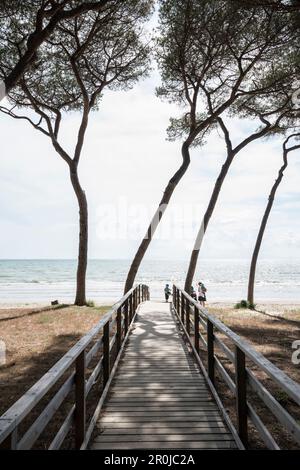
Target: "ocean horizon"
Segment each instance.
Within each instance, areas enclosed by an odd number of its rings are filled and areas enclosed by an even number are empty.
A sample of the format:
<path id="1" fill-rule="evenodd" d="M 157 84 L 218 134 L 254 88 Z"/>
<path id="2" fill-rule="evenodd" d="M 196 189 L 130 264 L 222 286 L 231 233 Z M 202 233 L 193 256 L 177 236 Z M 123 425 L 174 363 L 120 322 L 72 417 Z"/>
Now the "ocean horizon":
<path id="1" fill-rule="evenodd" d="M 39 303 L 49 303 L 54 300 L 68 303 L 73 302 L 75 294 L 76 272 L 76 259 L 1 259 L 0 264 L 0 304 Z M 208 302 L 233 302 L 238 301 L 246 297 L 249 266 L 249 260 L 239 259 L 203 259 L 199 263 L 195 280 L 204 282 L 207 288 Z M 259 262 L 257 272 L 255 296 L 257 302 L 270 301 L 292 303 L 300 303 L 300 260 L 263 260 Z M 122 296 L 125 280 L 131 260 L 119 259 L 90 259 L 88 264 L 87 279 L 87 299 L 102 303 L 114 303 Z M 176 283 L 182 287 L 187 267 L 187 262 L 182 260 L 162 260 L 144 260 L 137 277 L 136 281 L 150 286 L 151 297 L 156 299 L 163 298 L 163 290 L 165 283 Z"/>

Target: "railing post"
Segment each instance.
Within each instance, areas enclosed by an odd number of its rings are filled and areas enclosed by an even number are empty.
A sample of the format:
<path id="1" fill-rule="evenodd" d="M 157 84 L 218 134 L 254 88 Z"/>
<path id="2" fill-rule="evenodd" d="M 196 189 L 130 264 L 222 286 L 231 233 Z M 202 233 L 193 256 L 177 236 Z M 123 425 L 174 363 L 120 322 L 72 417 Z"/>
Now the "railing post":
<path id="1" fill-rule="evenodd" d="M 237 346 L 235 346 L 235 370 L 236 392 L 236 404 L 237 416 L 238 432 L 239 436 L 245 447 L 247 447 L 248 443 L 247 403 L 247 378 L 245 360 L 245 355 L 243 351 Z"/>
<path id="2" fill-rule="evenodd" d="M 186 303 L 187 301 L 186 310 L 186 329 L 189 336 L 190 334 L 190 303 L 187 299 Z"/>
<path id="3" fill-rule="evenodd" d="M 184 295 L 185 294 L 181 293 L 181 318 L 183 325 L 184 323 L 185 317 L 184 313 L 186 312 L 184 312 L 185 306 L 185 300 Z"/>
<path id="4" fill-rule="evenodd" d="M 173 286 L 173 295 L 172 297 L 174 309 L 176 310 L 176 289 L 174 283 Z"/>
<path id="5" fill-rule="evenodd" d="M 177 290 L 177 312 L 179 315 L 180 311 L 179 313 L 180 305 L 180 293 L 178 288 Z"/>
<path id="6" fill-rule="evenodd" d="M 132 321 L 134 309 L 134 293 L 132 293 L 130 297 L 130 324 Z"/>
<path id="7" fill-rule="evenodd" d="M 86 401 L 85 378 L 85 350 L 83 350 L 76 360 L 75 383 L 75 445 L 76 449 L 80 449 L 81 446 L 84 441 L 85 437 L 86 427 Z"/>
<path id="8" fill-rule="evenodd" d="M 1 443 L 0 444 L 0 450 L 16 450 L 17 448 L 18 430 L 17 426 L 12 432 L 13 433 L 9 434 L 7 438 Z"/>
<path id="9" fill-rule="evenodd" d="M 207 319 L 207 351 L 208 371 L 208 375 L 212 383 L 214 384 L 215 374 L 215 369 L 214 348 L 214 330 L 213 325 L 210 320 Z"/>
<path id="10" fill-rule="evenodd" d="M 103 383 L 104 387 L 109 379 L 110 373 L 110 331 L 109 333 L 110 328 L 109 321 L 107 321 L 103 328 Z"/>
<path id="11" fill-rule="evenodd" d="M 132 323 L 131 322 L 131 313 L 132 307 L 131 294 L 128 298 L 128 324 Z"/>
<path id="12" fill-rule="evenodd" d="M 134 305 L 133 314 L 135 313 L 137 306 L 137 290 L 135 287 L 134 292 Z"/>
<path id="13" fill-rule="evenodd" d="M 124 324 L 125 336 L 128 330 L 128 299 L 127 299 L 124 306 Z"/>
<path id="14" fill-rule="evenodd" d="M 200 351 L 199 344 L 199 312 L 197 307 L 195 304 L 194 309 L 194 330 L 195 328 L 194 335 L 194 344 L 197 354 L 199 354 L 199 349 Z"/>
<path id="15" fill-rule="evenodd" d="M 122 307 L 120 307 L 117 311 L 117 329 L 116 336 L 117 350 L 118 352 L 121 348 L 122 342 Z"/>

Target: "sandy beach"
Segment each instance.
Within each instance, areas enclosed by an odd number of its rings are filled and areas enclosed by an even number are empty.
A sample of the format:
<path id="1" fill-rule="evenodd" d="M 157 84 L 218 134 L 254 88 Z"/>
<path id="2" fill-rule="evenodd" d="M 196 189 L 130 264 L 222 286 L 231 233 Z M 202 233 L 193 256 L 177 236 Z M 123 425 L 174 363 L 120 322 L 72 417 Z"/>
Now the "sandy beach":
<path id="1" fill-rule="evenodd" d="M 300 301 L 292 300 L 288 302 L 282 301 L 275 301 L 271 299 L 260 302 L 256 302 L 256 311 L 272 315 L 280 316 L 284 316 L 289 313 L 300 313 Z M 12 314 L 19 314 L 23 311 L 38 310 L 48 310 L 54 308 L 49 303 L 43 302 L 32 302 L 28 303 L 12 302 L 7 302 L 5 303 L 0 303 L 0 318 L 8 310 Z M 232 309 L 238 300 L 233 300 L 224 302 L 216 301 L 207 302 L 206 307 L 208 310 L 216 308 L 225 309 Z M 120 299 L 112 298 L 95 301 L 95 307 L 102 307 L 116 303 Z M 156 297 L 152 300 L 162 300 L 164 299 Z M 249 314 L 253 313 L 251 310 Z"/>

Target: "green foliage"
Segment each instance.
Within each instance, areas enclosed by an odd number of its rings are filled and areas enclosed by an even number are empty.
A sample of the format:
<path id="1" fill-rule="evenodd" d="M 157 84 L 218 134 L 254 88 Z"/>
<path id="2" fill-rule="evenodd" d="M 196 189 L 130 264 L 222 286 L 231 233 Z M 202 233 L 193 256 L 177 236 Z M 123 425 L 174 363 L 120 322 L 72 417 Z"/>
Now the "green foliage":
<path id="1" fill-rule="evenodd" d="M 90 12 L 78 17 L 61 22 L 49 39 L 39 48 L 37 60 L 34 65 L 25 73 L 23 82 L 10 93 L 11 103 L 20 107 L 34 107 L 33 100 L 52 119 L 56 111 L 66 111 L 83 109 L 86 94 L 90 103 L 90 108 L 97 108 L 104 88 L 117 89 L 128 89 L 149 72 L 149 47 L 145 42 L 143 36 L 143 25 L 150 13 L 152 1 L 146 0 L 127 0 L 122 2 L 110 2 L 111 7 L 99 12 Z M 27 38 L 32 29 L 38 2 L 22 10 L 17 9 L 17 14 L 1 25 L 2 33 L 3 39 L 0 43 L 0 68 L 3 77 L 12 67 L 16 60 L 18 47 L 26 47 L 26 40 L 21 41 L 21 37 Z M 11 41 L 11 47 L 7 48 L 8 40 Z"/>
<path id="2" fill-rule="evenodd" d="M 283 13 L 262 7 L 253 8 L 244 8 L 241 2 L 218 0 L 160 0 L 159 31 L 160 35 L 157 39 L 156 55 L 162 78 L 162 85 L 156 90 L 159 97 L 184 108 L 181 117 L 172 118 L 168 133 L 169 139 L 187 138 L 190 144 L 203 144 L 203 130 L 213 124 L 212 116 L 217 116 L 228 109 L 233 116 L 246 117 L 261 117 L 265 112 L 276 117 L 279 106 L 282 113 L 282 107 L 290 108 L 291 87 L 299 73 L 298 46 L 299 30 L 291 26 L 295 13 Z M 295 116 L 289 113 L 282 127 L 274 127 L 273 132 L 280 132 L 293 123 Z"/>
<path id="3" fill-rule="evenodd" d="M 190 117 L 190 113 L 185 114 L 187 115 L 177 118 L 170 118 L 170 124 L 167 130 L 168 141 L 174 141 L 178 139 L 183 139 L 189 133 L 191 124 Z M 206 139 L 209 135 L 217 126 L 217 122 L 213 122 L 212 124 L 203 129 L 203 131 L 199 133 L 192 143 L 192 147 L 200 146 L 204 146 L 206 143 Z M 200 122 L 205 119 L 206 116 L 203 114 L 197 113 L 197 121 Z"/>
<path id="4" fill-rule="evenodd" d="M 87 300 L 86 305 L 88 307 L 95 307 L 95 302 L 92 300 Z"/>
<path id="5" fill-rule="evenodd" d="M 236 304 L 235 304 L 234 308 L 237 309 L 246 309 L 255 310 L 256 306 L 257 305 L 252 303 L 245 300 L 241 300 L 241 301 Z"/>

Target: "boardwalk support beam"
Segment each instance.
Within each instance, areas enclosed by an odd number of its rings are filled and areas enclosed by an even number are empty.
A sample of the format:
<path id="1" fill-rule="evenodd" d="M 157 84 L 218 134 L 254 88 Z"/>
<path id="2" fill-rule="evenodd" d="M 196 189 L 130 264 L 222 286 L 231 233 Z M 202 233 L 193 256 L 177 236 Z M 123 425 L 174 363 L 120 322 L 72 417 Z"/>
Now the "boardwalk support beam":
<path id="1" fill-rule="evenodd" d="M 103 332 L 103 386 L 104 388 L 106 384 L 109 379 L 110 373 L 110 333 L 109 335 L 110 329 L 109 322 L 108 322 L 104 325 Z"/>
<path id="2" fill-rule="evenodd" d="M 75 448 L 79 450 L 85 438 L 86 422 L 86 402 L 85 379 L 85 350 L 83 350 L 76 360 L 75 365 L 76 369 L 75 376 Z"/>
<path id="3" fill-rule="evenodd" d="M 247 407 L 247 379 L 245 363 L 245 355 L 243 351 L 237 346 L 235 348 L 235 363 L 236 385 L 236 406 L 237 414 L 238 432 L 239 436 L 245 447 L 249 446 L 248 445 L 248 422 L 247 414 L 248 416 Z"/>
<path id="4" fill-rule="evenodd" d="M 208 375 L 212 383 L 214 384 L 215 376 L 215 371 L 214 346 L 214 330 L 213 325 L 208 319 L 207 321 L 207 351 L 208 371 Z"/>

